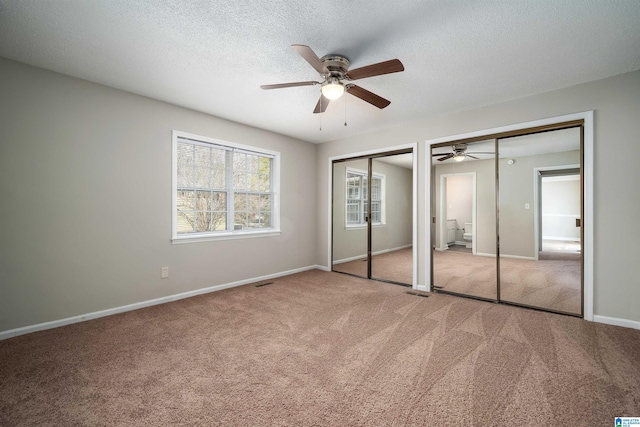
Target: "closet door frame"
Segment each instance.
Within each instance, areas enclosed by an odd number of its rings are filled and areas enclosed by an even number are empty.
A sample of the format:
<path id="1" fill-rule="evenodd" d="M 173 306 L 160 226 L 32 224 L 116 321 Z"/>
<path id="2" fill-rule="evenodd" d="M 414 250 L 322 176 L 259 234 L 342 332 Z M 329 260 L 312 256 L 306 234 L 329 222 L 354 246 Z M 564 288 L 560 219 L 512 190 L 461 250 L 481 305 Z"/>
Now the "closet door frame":
<path id="1" fill-rule="evenodd" d="M 433 256 L 435 241 L 435 234 L 432 230 L 436 220 L 434 209 L 435 192 L 433 188 L 433 175 L 435 170 L 432 166 L 431 154 L 433 148 L 445 147 L 464 143 L 468 144 L 479 141 L 494 140 L 495 153 L 499 153 L 498 149 L 499 139 L 540 133 L 573 128 L 580 128 L 580 151 L 581 215 L 582 225 L 580 230 L 582 247 L 580 266 L 581 266 L 581 306 L 579 314 L 560 311 L 500 300 L 500 279 L 499 180 L 499 154 L 495 154 L 495 192 L 496 214 L 496 281 L 497 299 L 491 301 L 584 318 L 588 320 L 593 320 L 593 111 L 587 112 L 478 132 L 426 141 L 429 150 L 425 150 L 425 162 L 429 167 L 430 172 L 426 174 L 431 183 L 429 196 L 425 202 L 426 210 L 429 214 L 431 229 L 429 242 L 430 246 L 430 257 L 428 261 L 430 276 L 430 291 L 448 293 L 434 288 L 434 279 Z M 476 297 L 454 293 L 460 296 L 479 299 Z"/>

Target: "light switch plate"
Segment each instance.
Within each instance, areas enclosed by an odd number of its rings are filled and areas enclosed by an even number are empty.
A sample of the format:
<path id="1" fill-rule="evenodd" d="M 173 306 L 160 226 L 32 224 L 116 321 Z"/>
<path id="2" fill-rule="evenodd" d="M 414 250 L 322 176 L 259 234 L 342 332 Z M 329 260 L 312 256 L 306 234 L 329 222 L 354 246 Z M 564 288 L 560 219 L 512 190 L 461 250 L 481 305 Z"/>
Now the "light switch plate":
<path id="1" fill-rule="evenodd" d="M 169 276 L 169 267 L 167 266 L 161 268 L 161 277 L 162 279 L 170 277 Z"/>

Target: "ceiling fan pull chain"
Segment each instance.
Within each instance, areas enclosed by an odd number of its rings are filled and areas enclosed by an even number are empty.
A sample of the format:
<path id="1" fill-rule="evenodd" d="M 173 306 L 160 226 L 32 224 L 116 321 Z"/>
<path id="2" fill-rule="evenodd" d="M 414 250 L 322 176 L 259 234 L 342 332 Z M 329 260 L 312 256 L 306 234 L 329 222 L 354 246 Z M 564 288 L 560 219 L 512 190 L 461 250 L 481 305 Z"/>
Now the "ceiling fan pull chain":
<path id="1" fill-rule="evenodd" d="M 345 119 L 344 126 L 347 126 L 347 100 L 345 95 L 344 98 L 344 107 Z"/>
<path id="2" fill-rule="evenodd" d="M 319 131 L 322 131 L 322 113 L 320 113 L 319 115 L 318 113 L 320 124 Z M 320 101 L 319 99 L 320 105 L 320 111 L 322 111 L 322 102 L 323 98 L 322 93 L 321 91 Z"/>

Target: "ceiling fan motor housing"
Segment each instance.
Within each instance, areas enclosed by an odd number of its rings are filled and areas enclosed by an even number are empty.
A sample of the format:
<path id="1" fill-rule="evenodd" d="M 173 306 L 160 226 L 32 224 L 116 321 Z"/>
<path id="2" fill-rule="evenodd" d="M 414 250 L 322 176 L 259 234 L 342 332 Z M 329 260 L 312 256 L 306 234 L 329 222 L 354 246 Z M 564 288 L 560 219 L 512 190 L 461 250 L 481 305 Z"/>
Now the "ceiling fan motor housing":
<path id="1" fill-rule="evenodd" d="M 346 58 L 342 56 L 338 55 L 330 54 L 322 57 L 321 60 L 328 70 L 329 70 L 330 74 L 322 77 L 335 77 L 341 80 L 346 79 L 346 74 L 350 65 L 350 61 Z"/>
<path id="2" fill-rule="evenodd" d="M 467 149 L 467 145 L 465 144 L 456 144 L 458 145 L 454 145 L 453 148 L 454 153 L 459 154 L 463 154 L 465 153 Z"/>

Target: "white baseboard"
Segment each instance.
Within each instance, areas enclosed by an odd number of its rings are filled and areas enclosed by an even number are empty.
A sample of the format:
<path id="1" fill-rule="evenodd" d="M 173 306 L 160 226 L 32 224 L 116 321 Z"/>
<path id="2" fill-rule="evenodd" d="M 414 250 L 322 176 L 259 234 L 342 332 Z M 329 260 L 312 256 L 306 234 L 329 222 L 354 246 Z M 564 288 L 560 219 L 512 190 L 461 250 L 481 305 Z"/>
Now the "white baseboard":
<path id="1" fill-rule="evenodd" d="M 6 339 L 34 332 L 50 329 L 103 317 L 165 303 L 238 286 L 293 274 L 314 269 L 318 269 L 329 271 L 326 267 L 315 265 L 290 270 L 219 285 L 216 285 L 208 287 L 136 303 L 66 318 L 0 332 L 0 341 Z"/>
<path id="2" fill-rule="evenodd" d="M 494 254 L 486 253 L 482 253 L 478 252 L 475 254 L 478 256 L 491 257 L 495 258 L 497 256 Z"/>
<path id="3" fill-rule="evenodd" d="M 331 268 L 327 267 L 328 266 L 315 265 L 314 268 L 317 269 L 328 272 L 332 271 L 331 270 Z"/>
<path id="4" fill-rule="evenodd" d="M 636 329 L 640 330 L 640 321 L 636 321 L 632 320 L 617 318 L 610 317 L 598 315 L 593 315 L 593 321 L 595 322 L 612 325 L 630 328 Z"/>
<path id="5" fill-rule="evenodd" d="M 378 255 L 403 249 L 407 248 L 412 247 L 412 244 L 407 244 L 409 245 L 405 245 L 398 247 L 386 249 L 374 252 L 372 252 L 372 256 Z M 362 254 L 364 255 L 360 255 L 342 259 L 334 261 L 333 264 L 339 264 L 365 258 L 367 257 L 367 254 Z"/>
<path id="6" fill-rule="evenodd" d="M 503 258 L 519 259 L 526 260 L 534 260 L 535 262 L 535 257 L 529 257 L 521 256 L 509 255 L 501 254 L 500 257 Z"/>
<path id="7" fill-rule="evenodd" d="M 563 241 L 574 241 L 579 242 L 580 240 L 580 238 L 567 237 L 549 236 L 542 236 L 543 241 L 544 240 Z"/>
<path id="8" fill-rule="evenodd" d="M 533 257 L 518 256 L 514 255 L 509 255 L 501 254 L 500 257 L 503 258 L 517 259 L 528 260 L 535 260 L 535 258 Z M 483 253 L 477 252 L 475 255 L 495 258 L 496 256 L 495 254 Z"/>

